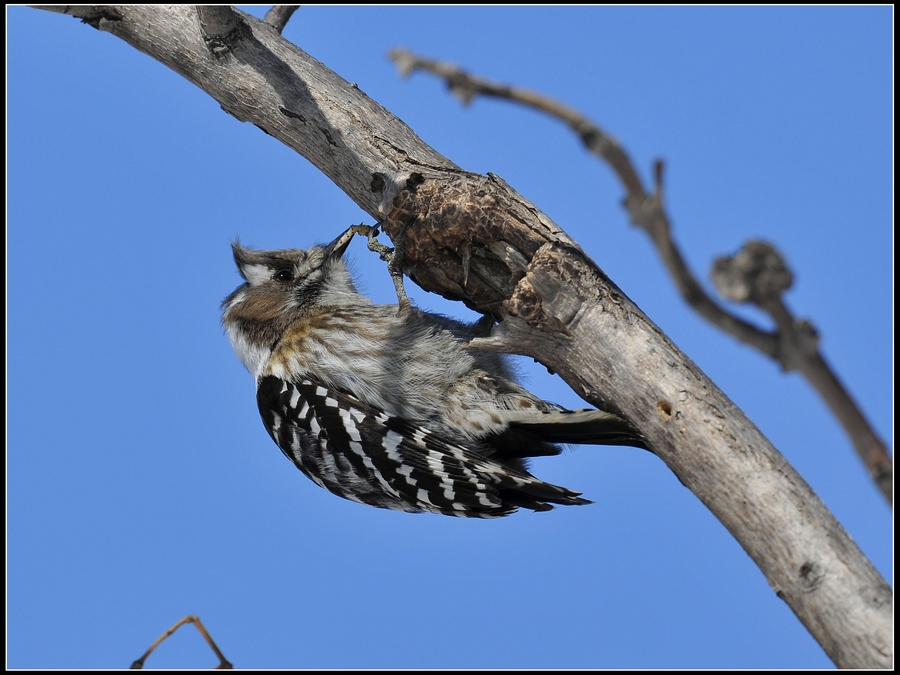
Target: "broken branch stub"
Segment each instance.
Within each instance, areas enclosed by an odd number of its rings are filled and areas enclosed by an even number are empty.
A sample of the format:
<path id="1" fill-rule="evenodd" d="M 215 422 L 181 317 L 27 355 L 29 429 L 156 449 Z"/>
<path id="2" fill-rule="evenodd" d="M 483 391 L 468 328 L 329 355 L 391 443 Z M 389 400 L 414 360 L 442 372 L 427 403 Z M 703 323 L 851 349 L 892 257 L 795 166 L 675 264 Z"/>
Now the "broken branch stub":
<path id="1" fill-rule="evenodd" d="M 565 278 L 573 279 L 573 257 L 587 263 L 601 274 L 573 241 L 534 208 L 521 199 L 496 177 L 460 172 L 427 179 L 420 173 L 409 174 L 393 198 L 381 227 L 403 252 L 407 274 L 422 287 L 452 300 L 461 300 L 472 309 L 500 321 L 512 317 L 522 318 L 534 328 L 566 333 L 565 320 L 558 319 L 558 312 L 546 313 L 545 297 L 558 295 Z M 562 313 L 571 317 L 578 311 L 573 305 L 584 299 L 577 293 L 567 297 Z M 531 278 L 538 265 L 544 270 L 539 289 Z"/>

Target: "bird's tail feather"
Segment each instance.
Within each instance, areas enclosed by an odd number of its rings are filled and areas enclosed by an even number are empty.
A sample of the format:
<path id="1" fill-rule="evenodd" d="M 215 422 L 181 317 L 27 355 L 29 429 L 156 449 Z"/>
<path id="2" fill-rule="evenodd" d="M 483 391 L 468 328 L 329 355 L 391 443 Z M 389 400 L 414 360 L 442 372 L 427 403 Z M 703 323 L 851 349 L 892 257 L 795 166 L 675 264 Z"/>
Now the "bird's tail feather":
<path id="1" fill-rule="evenodd" d="M 649 450 L 646 440 L 630 423 L 614 414 L 602 411 L 589 409 L 571 410 L 560 409 L 552 411 L 544 411 L 537 415 L 535 411 L 504 411 L 503 418 L 511 427 L 522 429 L 539 436 L 545 441 L 551 443 L 577 444 L 616 445 L 633 446 Z"/>

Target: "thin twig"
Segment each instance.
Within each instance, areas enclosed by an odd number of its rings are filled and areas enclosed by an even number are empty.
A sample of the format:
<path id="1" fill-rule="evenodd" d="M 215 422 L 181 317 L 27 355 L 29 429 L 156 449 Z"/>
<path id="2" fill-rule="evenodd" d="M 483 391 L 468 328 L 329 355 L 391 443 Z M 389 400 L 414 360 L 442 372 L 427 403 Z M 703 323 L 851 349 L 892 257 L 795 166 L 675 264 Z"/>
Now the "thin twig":
<path id="1" fill-rule="evenodd" d="M 263 21 L 277 30 L 279 34 L 282 33 L 285 27 L 293 14 L 301 6 L 297 5 L 275 5 L 266 14 Z"/>
<path id="2" fill-rule="evenodd" d="M 567 124 L 580 138 L 589 151 L 608 163 L 623 185 L 626 194 L 624 202 L 633 224 L 642 229 L 650 236 L 682 296 L 699 314 L 719 328 L 775 360 L 787 371 L 796 370 L 807 379 L 842 425 L 877 486 L 888 502 L 892 505 L 893 465 L 885 444 L 876 434 L 855 402 L 819 352 L 815 330 L 809 322 L 796 319 L 784 304 L 782 295 L 791 283 L 763 294 L 749 292 L 745 298 L 731 297 L 718 286 L 726 297 L 756 304 L 774 319 L 776 327 L 774 331 L 763 330 L 731 313 L 707 293 L 692 272 L 671 235 L 671 222 L 663 206 L 663 163 L 659 159 L 654 166 L 655 187 L 649 194 L 628 155 L 616 139 L 579 112 L 546 96 L 520 88 L 493 82 L 472 75 L 452 64 L 419 57 L 403 49 L 394 49 L 389 54 L 403 77 L 419 69 L 443 78 L 451 92 L 466 105 L 479 95 L 505 99 L 539 110 Z M 722 259 L 713 270 L 714 281 L 719 285 Z M 770 246 L 765 244 L 779 260 L 781 256 Z"/>
<path id="3" fill-rule="evenodd" d="M 154 651 L 156 647 L 175 632 L 178 628 L 187 623 L 193 623 L 218 657 L 220 662 L 214 669 L 233 669 L 233 665 L 226 659 L 204 627 L 198 617 L 194 615 L 188 615 L 180 620 L 160 636 L 141 657 L 132 663 L 130 669 L 142 669 L 145 661 L 150 654 Z"/>

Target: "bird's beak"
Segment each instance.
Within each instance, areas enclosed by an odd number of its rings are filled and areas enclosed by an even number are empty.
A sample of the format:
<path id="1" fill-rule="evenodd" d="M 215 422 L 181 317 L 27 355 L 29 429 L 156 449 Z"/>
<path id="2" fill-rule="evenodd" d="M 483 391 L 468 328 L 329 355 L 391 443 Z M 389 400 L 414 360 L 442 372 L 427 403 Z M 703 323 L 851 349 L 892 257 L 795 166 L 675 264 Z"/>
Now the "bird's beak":
<path id="1" fill-rule="evenodd" d="M 357 232 L 356 227 L 351 227 L 340 235 L 332 242 L 325 247 L 326 251 L 326 257 L 330 259 L 336 259 L 342 257 L 350 242 Z"/>

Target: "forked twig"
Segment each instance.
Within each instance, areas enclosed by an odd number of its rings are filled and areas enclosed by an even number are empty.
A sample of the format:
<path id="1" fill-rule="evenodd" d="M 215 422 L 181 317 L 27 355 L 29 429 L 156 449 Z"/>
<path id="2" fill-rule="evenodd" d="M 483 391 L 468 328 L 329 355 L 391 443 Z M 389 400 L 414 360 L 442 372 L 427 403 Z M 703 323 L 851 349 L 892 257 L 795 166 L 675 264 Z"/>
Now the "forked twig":
<path id="1" fill-rule="evenodd" d="M 233 669 L 233 665 L 226 659 L 204 627 L 198 617 L 194 615 L 188 615 L 181 619 L 158 638 L 139 659 L 135 660 L 130 667 L 132 669 L 142 669 L 145 661 L 150 654 L 154 651 L 156 647 L 175 632 L 178 628 L 187 623 L 193 623 L 218 657 L 221 662 L 213 669 Z"/>
<path id="2" fill-rule="evenodd" d="M 778 251 L 769 244 L 750 241 L 736 255 L 716 260 L 712 273 L 713 282 L 721 294 L 730 300 L 755 304 L 772 317 L 776 327 L 773 331 L 763 330 L 730 312 L 707 293 L 692 272 L 671 235 L 671 222 L 663 206 L 663 161 L 657 160 L 654 165 L 654 190 L 648 193 L 628 155 L 616 139 L 579 112 L 544 95 L 524 89 L 494 82 L 472 75 L 452 64 L 420 57 L 402 49 L 394 49 L 389 54 L 403 77 L 419 69 L 443 78 L 451 92 L 466 105 L 479 95 L 505 99 L 539 110 L 567 124 L 580 138 L 589 151 L 608 163 L 623 185 L 626 194 L 624 202 L 633 224 L 648 233 L 684 299 L 702 316 L 716 326 L 778 362 L 785 371 L 797 370 L 807 379 L 842 425 L 883 496 L 892 504 L 893 465 L 885 444 L 878 436 L 819 350 L 817 333 L 810 322 L 797 319 L 784 303 L 783 294 L 791 285 L 792 276 Z"/>

